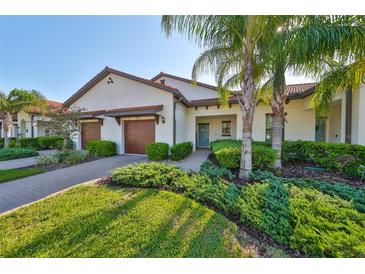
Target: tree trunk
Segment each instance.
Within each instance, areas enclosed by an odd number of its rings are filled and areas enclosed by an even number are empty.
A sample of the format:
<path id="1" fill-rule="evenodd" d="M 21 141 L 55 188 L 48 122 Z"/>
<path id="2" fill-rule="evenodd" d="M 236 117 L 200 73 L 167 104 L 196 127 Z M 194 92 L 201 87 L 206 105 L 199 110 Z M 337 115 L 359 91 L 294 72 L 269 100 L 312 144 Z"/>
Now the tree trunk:
<path id="1" fill-rule="evenodd" d="M 282 151 L 283 129 L 284 125 L 284 119 L 282 113 L 278 113 L 274 112 L 272 116 L 272 147 L 276 152 L 276 158 L 274 164 L 274 169 L 279 170 L 282 168 L 282 163 L 281 159 Z"/>
<path id="2" fill-rule="evenodd" d="M 11 129 L 13 125 L 13 121 L 11 113 L 5 113 L 3 120 L 4 134 L 4 148 L 8 148 L 10 143 Z"/>
<path id="3" fill-rule="evenodd" d="M 247 115 L 244 115 L 243 120 L 243 132 L 242 137 L 241 156 L 240 169 L 239 173 L 239 177 L 242 178 L 248 179 L 249 178 L 252 171 L 252 130 L 253 114 L 251 117 Z"/>
<path id="4" fill-rule="evenodd" d="M 282 162 L 281 158 L 282 154 L 282 147 L 283 137 L 285 118 L 285 102 L 286 98 L 285 89 L 285 77 L 283 67 L 276 73 L 274 80 L 273 98 L 271 103 L 272 113 L 272 147 L 276 152 L 276 157 L 273 168 L 278 172 L 280 172 L 282 167 Z"/>

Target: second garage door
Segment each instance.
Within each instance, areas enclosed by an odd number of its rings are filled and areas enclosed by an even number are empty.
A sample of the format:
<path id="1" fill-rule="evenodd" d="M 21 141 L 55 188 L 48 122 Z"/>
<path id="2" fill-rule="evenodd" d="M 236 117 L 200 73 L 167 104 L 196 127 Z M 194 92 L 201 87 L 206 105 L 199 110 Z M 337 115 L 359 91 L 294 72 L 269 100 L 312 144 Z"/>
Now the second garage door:
<path id="1" fill-rule="evenodd" d="M 91 140 L 100 140 L 101 134 L 101 124 L 98 122 L 88 122 L 86 123 L 82 123 L 81 128 L 82 144 L 82 148 L 85 149 L 86 147 L 87 142 Z"/>
<path id="2" fill-rule="evenodd" d="M 124 124 L 125 149 L 125 153 L 145 154 L 145 149 L 146 145 L 155 142 L 155 120 L 131 120 L 129 121 L 125 121 Z"/>

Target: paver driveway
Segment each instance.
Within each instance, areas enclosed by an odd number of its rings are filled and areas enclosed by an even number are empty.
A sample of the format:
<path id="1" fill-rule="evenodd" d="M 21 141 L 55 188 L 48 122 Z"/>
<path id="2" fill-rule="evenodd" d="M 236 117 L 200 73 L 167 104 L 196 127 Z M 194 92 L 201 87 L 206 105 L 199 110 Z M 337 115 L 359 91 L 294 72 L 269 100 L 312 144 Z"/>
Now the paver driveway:
<path id="1" fill-rule="evenodd" d="M 145 161 L 148 159 L 144 156 L 132 155 L 119 155 L 85 163 L 75 166 L 56 170 L 9 182 L 4 183 L 0 183 L 0 213 L 13 209 L 17 207 L 43 198 L 51 194 L 80 183 L 108 175 L 114 168 L 133 163 Z"/>

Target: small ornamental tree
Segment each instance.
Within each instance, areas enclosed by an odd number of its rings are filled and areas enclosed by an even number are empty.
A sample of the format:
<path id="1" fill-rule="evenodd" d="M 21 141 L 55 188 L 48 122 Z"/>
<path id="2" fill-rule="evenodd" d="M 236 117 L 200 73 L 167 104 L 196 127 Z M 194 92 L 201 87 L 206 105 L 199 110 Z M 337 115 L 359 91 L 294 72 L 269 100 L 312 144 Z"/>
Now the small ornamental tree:
<path id="1" fill-rule="evenodd" d="M 52 109 L 47 115 L 50 120 L 50 127 L 59 135 L 63 138 L 63 143 L 62 150 L 65 150 L 67 148 L 67 144 L 75 137 L 79 130 L 78 120 L 80 119 L 81 114 L 84 109 L 77 107 L 66 108 L 63 106 L 57 107 Z"/>

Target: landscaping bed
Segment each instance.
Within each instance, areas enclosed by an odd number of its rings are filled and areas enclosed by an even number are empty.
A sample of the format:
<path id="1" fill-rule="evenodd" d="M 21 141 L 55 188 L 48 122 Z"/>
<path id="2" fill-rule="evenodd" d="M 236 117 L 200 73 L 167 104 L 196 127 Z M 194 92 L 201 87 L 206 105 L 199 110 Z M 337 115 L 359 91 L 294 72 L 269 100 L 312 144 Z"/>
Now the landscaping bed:
<path id="1" fill-rule="evenodd" d="M 169 192 L 150 189 L 126 189 L 101 185 L 78 186 L 65 192 L 7 214 L 0 216 L 0 229 L 3 237 L 0 237 L 0 257 L 155 257 L 252 257 L 257 256 L 252 245 L 244 245 L 243 242 L 249 242 L 236 226 L 221 215 L 183 196 Z M 279 253 L 271 251 L 274 255 Z"/>

